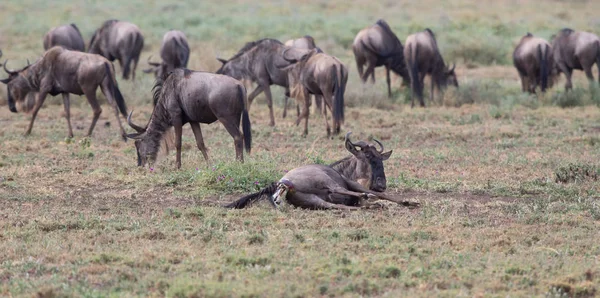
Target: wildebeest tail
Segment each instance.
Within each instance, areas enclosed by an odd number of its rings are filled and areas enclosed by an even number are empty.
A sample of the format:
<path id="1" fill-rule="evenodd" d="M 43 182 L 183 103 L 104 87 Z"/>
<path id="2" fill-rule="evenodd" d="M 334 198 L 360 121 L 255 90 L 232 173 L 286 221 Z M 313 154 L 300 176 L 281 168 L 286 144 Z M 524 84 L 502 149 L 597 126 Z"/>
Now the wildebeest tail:
<path id="1" fill-rule="evenodd" d="M 548 56 L 550 51 L 550 47 L 547 45 L 540 45 L 542 44 L 538 45 L 538 60 L 540 64 L 540 80 L 541 92 L 545 92 L 548 87 L 549 70 L 549 61 Z M 544 46 L 544 48 L 541 47 Z"/>
<path id="2" fill-rule="evenodd" d="M 127 109 L 123 96 L 118 87 L 112 71 L 111 66 L 107 61 L 105 64 L 105 68 L 106 74 L 108 77 L 108 85 L 109 91 L 113 96 L 121 114 L 125 117 L 127 117 L 128 116 Z"/>
<path id="3" fill-rule="evenodd" d="M 248 108 L 245 89 L 242 85 L 238 85 L 238 98 L 241 102 L 243 106 L 242 117 L 242 129 L 244 140 L 244 144 L 246 152 L 250 153 L 251 149 L 252 138 L 251 133 L 251 126 L 248 112 Z"/>
<path id="4" fill-rule="evenodd" d="M 420 101 L 422 101 L 423 95 L 423 88 L 419 79 L 419 71 L 417 59 L 418 55 L 418 44 L 415 43 L 415 45 L 409 44 L 409 57 L 406 57 L 408 64 L 410 79 L 412 92 L 414 92 Z M 414 47 L 414 52 L 413 50 Z"/>
<path id="5" fill-rule="evenodd" d="M 250 204 L 254 202 L 259 200 L 265 196 L 272 196 L 277 189 L 277 183 L 273 182 L 268 186 L 260 191 L 243 197 L 235 201 L 224 206 L 225 208 L 238 209 L 242 209 L 246 207 Z"/>
<path id="6" fill-rule="evenodd" d="M 334 93 L 333 111 L 332 112 L 334 120 L 338 123 L 342 123 L 344 120 L 344 98 L 345 84 L 343 79 L 344 75 L 343 67 L 340 66 L 339 73 L 338 72 L 338 66 L 334 65 L 331 70 L 332 78 L 334 85 L 333 93 Z"/>

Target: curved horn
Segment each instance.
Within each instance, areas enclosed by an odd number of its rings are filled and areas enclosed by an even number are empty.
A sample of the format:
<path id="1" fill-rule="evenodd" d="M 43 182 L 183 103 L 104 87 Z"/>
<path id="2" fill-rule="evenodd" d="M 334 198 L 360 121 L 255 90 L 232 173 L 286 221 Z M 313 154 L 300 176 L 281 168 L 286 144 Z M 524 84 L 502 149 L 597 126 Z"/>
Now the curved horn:
<path id="1" fill-rule="evenodd" d="M 147 62 L 152 66 L 159 66 L 160 64 L 161 63 L 152 62 L 150 61 L 152 57 L 152 56 L 151 54 L 148 58 Z"/>
<path id="2" fill-rule="evenodd" d="M 7 69 L 6 65 L 7 66 L 8 59 L 6 59 L 4 63 L 3 67 L 5 71 L 6 72 L 10 75 L 16 74 L 18 72 L 16 71 Z"/>
<path id="3" fill-rule="evenodd" d="M 2 57 L 3 53 L 0 49 L 0 59 Z"/>
<path id="4" fill-rule="evenodd" d="M 142 133 L 146 131 L 146 129 L 136 125 L 131 121 L 131 117 L 133 112 L 132 110 L 128 116 L 127 121 L 127 122 L 129 125 L 131 127 L 139 133 Z"/>
<path id="5" fill-rule="evenodd" d="M 352 133 L 351 130 L 349 133 L 348 131 L 346 135 L 345 136 L 345 142 L 347 142 L 353 145 L 354 145 L 351 141 L 349 137 Z"/>
<path id="6" fill-rule="evenodd" d="M 30 66 L 30 62 L 28 58 L 26 61 L 27 61 L 27 66 L 26 67 Z"/>
<path id="7" fill-rule="evenodd" d="M 380 150 L 378 150 L 379 153 L 383 153 L 384 149 L 384 147 L 381 142 L 380 143 L 377 139 L 374 139 L 372 140 L 376 143 L 381 147 Z"/>
<path id="8" fill-rule="evenodd" d="M 286 58 L 286 52 L 291 49 L 293 48 L 289 47 L 285 49 L 284 49 L 282 53 L 282 55 L 283 59 L 289 62 L 295 62 L 298 60 L 294 59 L 290 59 Z"/>

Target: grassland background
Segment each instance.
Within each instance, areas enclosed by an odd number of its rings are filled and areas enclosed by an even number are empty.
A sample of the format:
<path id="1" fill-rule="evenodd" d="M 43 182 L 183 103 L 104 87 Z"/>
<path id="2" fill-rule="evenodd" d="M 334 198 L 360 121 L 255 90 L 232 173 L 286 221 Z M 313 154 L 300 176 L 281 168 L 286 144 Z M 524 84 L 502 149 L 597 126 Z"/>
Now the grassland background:
<path id="1" fill-rule="evenodd" d="M 596 105 L 599 92 L 577 72 L 574 93 L 567 95 L 562 91 L 563 80 L 543 97 L 523 95 L 510 58 L 515 43 L 527 32 L 547 38 L 563 26 L 600 33 L 600 3 L 593 1 L 273 1 L 269 2 L 243 1 L 30 1 L 1 1 L 0 6 L 0 46 L 13 69 L 42 54 L 42 35 L 51 27 L 75 21 L 87 41 L 97 26 L 110 17 L 137 23 L 146 38 L 136 83 L 120 80 L 119 85 L 138 124 L 146 122 L 151 113 L 150 94 L 154 78 L 140 73 L 148 56 L 157 54 L 163 32 L 169 29 L 183 29 L 193 47 L 189 68 L 213 71 L 219 66 L 215 56 L 231 57 L 245 42 L 265 37 L 283 40 L 311 33 L 323 50 L 339 57 L 350 68 L 345 129 L 358 139 L 380 138 L 395 153 L 385 164 L 390 194 L 420 201 L 424 207 L 413 211 L 390 205 L 387 209 L 345 213 L 288 209 L 278 213 L 265 204 L 243 211 L 228 211 L 216 206 L 276 180 L 286 171 L 301 164 L 330 162 L 346 156 L 341 138 L 325 139 L 322 118 L 312 114 L 307 138 L 291 119 L 281 119 L 282 89 L 274 86 L 277 127 L 270 128 L 262 95 L 251 109 L 254 146 L 244 165 L 234 162 L 233 141 L 219 123 L 202 127 L 213 162 L 207 165 L 195 147 L 190 129 L 184 129 L 183 169 L 175 171 L 173 153 L 161 157 L 154 170 L 136 168 L 133 142 L 122 143 L 106 106 L 92 138 L 83 138 L 92 114 L 84 98 L 73 97 L 72 118 L 76 138 L 68 141 L 60 98 L 49 99 L 37 119 L 32 136 L 23 137 L 30 115 L 10 113 L 4 103 L 4 88 L 0 93 L 0 206 L 0 296 L 60 295 L 75 296 L 305 296 L 594 296 L 599 292 L 600 274 L 598 158 L 600 154 L 600 111 Z M 436 32 L 442 53 L 448 62 L 456 61 L 461 89 L 447 91 L 443 104 L 424 109 L 409 109 L 398 79 L 394 77 L 394 99 L 387 99 L 382 70 L 377 71 L 377 84 L 360 85 L 350 47 L 356 32 L 384 17 L 402 41 L 410 33 L 429 27 Z"/>

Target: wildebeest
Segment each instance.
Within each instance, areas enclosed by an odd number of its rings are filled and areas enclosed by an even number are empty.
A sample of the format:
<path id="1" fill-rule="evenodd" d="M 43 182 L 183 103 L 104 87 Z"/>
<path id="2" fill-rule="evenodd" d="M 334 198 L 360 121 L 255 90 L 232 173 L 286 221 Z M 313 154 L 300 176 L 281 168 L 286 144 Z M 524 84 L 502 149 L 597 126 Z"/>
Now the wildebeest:
<path id="1" fill-rule="evenodd" d="M 417 96 L 421 106 L 425 106 L 423 98 L 424 78 L 428 73 L 431 77 L 431 84 L 430 97 L 432 104 L 434 101 L 434 87 L 435 85 L 442 94 L 447 85 L 453 85 L 458 88 L 458 82 L 454 71 L 455 65 L 451 68 L 446 65 L 440 53 L 434 33 L 428 27 L 425 31 L 419 32 L 411 35 L 407 37 L 404 50 L 404 54 L 410 77 L 411 87 L 412 91 L 411 98 L 411 106 L 414 106 L 414 97 Z"/>
<path id="2" fill-rule="evenodd" d="M 106 20 L 100 28 L 96 30 L 91 39 L 88 52 L 101 55 L 111 61 L 118 60 L 123 70 L 123 78 L 128 79 L 131 70 L 132 80 L 135 80 L 135 72 L 144 43 L 144 39 L 139 28 L 134 24 L 122 21 L 114 20 Z"/>
<path id="3" fill-rule="evenodd" d="M 580 31 L 577 32 L 568 28 L 564 28 L 553 38 L 552 43 L 553 57 L 555 64 L 559 71 L 565 74 L 567 81 L 565 89 L 572 89 L 572 83 L 571 78 L 573 69 L 584 70 L 587 77 L 590 82 L 595 81 L 592 72 L 592 68 L 595 62 L 599 72 L 599 83 L 600 81 L 600 40 L 598 36 L 592 33 Z"/>
<path id="4" fill-rule="evenodd" d="M 315 43 L 314 38 L 309 35 L 306 35 L 302 37 L 297 39 L 290 39 L 283 44 L 287 47 L 291 47 L 299 49 L 305 49 L 309 50 L 317 48 Z M 322 113 L 322 98 L 319 96 L 315 96 L 315 108 L 317 112 Z M 288 95 L 285 98 L 284 105 L 283 118 L 285 118 L 287 114 Z M 297 103 L 296 108 L 298 117 L 300 114 L 299 106 Z"/>
<path id="5" fill-rule="evenodd" d="M 522 84 L 522 88 L 523 92 L 535 93 L 535 89 L 539 85 L 542 92 L 545 92 L 548 87 L 552 85 L 551 73 L 553 69 L 552 47 L 547 41 L 541 38 L 535 37 L 530 33 L 527 33 L 520 41 L 513 53 L 513 62 L 519 74 Z"/>
<path id="6" fill-rule="evenodd" d="M 96 97 L 96 91 L 99 86 L 102 92 L 113 107 L 123 137 L 126 136 L 119 117 L 119 110 L 124 116 L 128 115 L 125 102 L 115 80 L 114 69 L 109 61 L 101 56 L 77 51 L 72 51 L 56 46 L 47 51 L 40 60 L 18 71 L 8 70 L 4 64 L 5 71 L 9 74 L 8 78 L 0 81 L 7 85 L 7 90 L 9 107 L 12 112 L 17 112 L 16 103 L 22 103 L 27 101 L 27 96 L 32 93 L 37 92 L 37 98 L 33 107 L 32 118 L 27 130 L 26 135 L 30 134 L 37 114 L 48 94 L 55 96 L 62 93 L 66 120 L 68 124 L 69 137 L 73 137 L 70 119 L 70 94 L 85 95 L 94 112 L 94 116 L 87 135 L 90 136 L 102 111 Z M 29 105 L 25 104 L 23 110 L 27 113 Z"/>
<path id="7" fill-rule="evenodd" d="M 208 161 L 208 156 L 201 132 L 200 123 L 209 124 L 219 120 L 234 140 L 236 155 L 237 159 L 243 162 L 243 145 L 249 154 L 251 147 L 251 129 L 246 100 L 246 91 L 241 82 L 227 76 L 204 72 L 192 71 L 188 69 L 179 68 L 166 75 L 168 77 L 158 80 L 153 89 L 155 106 L 151 117 L 146 127 L 136 126 L 131 120 L 131 113 L 128 119 L 128 124 L 138 132 L 127 136 L 134 139 L 138 157 L 138 166 L 145 166 L 147 162 L 151 164 L 156 160 L 161 138 L 170 127 L 174 127 L 175 132 L 176 160 L 177 169 L 181 167 L 181 148 L 182 126 L 189 122 L 195 137 L 198 149 L 202 152 L 204 158 Z M 239 129 L 241 119 L 242 124 L 243 136 Z"/>
<path id="8" fill-rule="evenodd" d="M 275 126 L 272 103 L 272 97 L 270 87 L 273 84 L 288 88 L 288 80 L 286 71 L 280 69 L 281 66 L 290 65 L 281 56 L 284 45 L 278 40 L 268 38 L 252 42 L 248 42 L 233 57 L 228 60 L 217 58 L 224 65 L 215 73 L 227 75 L 238 80 L 247 79 L 259 84 L 248 96 L 248 101 L 250 105 L 255 97 L 263 91 L 267 99 L 270 115 L 270 126 Z"/>
<path id="9" fill-rule="evenodd" d="M 151 62 L 149 57 L 148 62 L 152 67 L 143 71 L 146 73 L 154 73 L 156 78 L 162 77 L 164 73 L 172 72 L 176 68 L 186 68 L 189 60 L 190 50 L 187 39 L 184 33 L 178 30 L 171 30 L 164 34 L 160 50 L 160 55 L 163 62 Z"/>
<path id="10" fill-rule="evenodd" d="M 342 167 L 342 163 L 337 162 L 333 167 L 322 165 L 308 165 L 295 168 L 284 175 L 279 181 L 270 185 L 258 192 L 243 197 L 225 206 L 229 208 L 242 209 L 265 196 L 269 196 L 273 204 L 277 206 L 284 197 L 291 204 L 298 207 L 313 209 L 336 209 L 355 210 L 365 203 L 364 199 L 378 198 L 413 207 L 418 206 L 418 203 L 395 199 L 381 192 L 367 188 L 335 169 L 335 166 Z M 349 139 L 349 132 L 346 136 L 345 146 L 358 159 L 364 158 L 356 156 L 356 146 L 363 148 L 363 142 L 352 143 Z M 345 168 L 351 171 L 359 170 L 355 165 L 343 162 Z M 372 167 L 371 172 L 375 177 L 378 172 L 383 172 L 383 168 Z M 374 160 L 378 160 L 378 157 L 370 156 Z"/>
<path id="11" fill-rule="evenodd" d="M 374 69 L 379 66 L 385 66 L 386 72 L 386 78 L 388 89 L 388 97 L 392 96 L 391 90 L 390 71 L 391 70 L 403 78 L 403 84 L 410 84 L 410 77 L 405 64 L 404 51 L 402 44 L 398 38 L 393 32 L 385 20 L 379 19 L 375 24 L 360 31 L 354 39 L 352 47 L 359 74 L 363 82 L 367 81 L 369 74 L 375 83 L 375 74 Z M 365 63 L 368 67 L 364 73 L 363 70 Z"/>
<path id="12" fill-rule="evenodd" d="M 77 26 L 73 23 L 69 25 L 64 25 L 57 27 L 51 29 L 44 37 L 43 42 L 43 46 L 45 51 L 55 46 L 61 46 L 69 50 L 85 52 L 85 43 L 81 34 Z"/>
<path id="13" fill-rule="evenodd" d="M 287 48 L 282 52 L 282 58 L 292 64 L 281 69 L 289 71 L 290 96 L 305 104 L 303 110 L 296 122 L 297 126 L 303 117 L 305 120 L 304 135 L 308 135 L 308 122 L 310 101 L 309 94 L 320 95 L 324 100 L 323 116 L 326 126 L 327 135 L 331 135 L 331 130 L 327 117 L 327 107 L 331 110 L 333 118 L 333 134 L 339 134 L 344 118 L 344 97 L 345 89 L 348 78 L 348 73 L 347 69 L 341 61 L 335 57 L 320 52 L 316 49 L 310 50 L 304 50 L 291 48 Z"/>
<path id="14" fill-rule="evenodd" d="M 378 149 L 374 146 L 363 141 L 359 141 L 355 143 L 351 142 L 349 137 L 352 132 L 346 134 L 345 147 L 352 155 L 331 164 L 330 166 L 344 176 L 351 180 L 359 183 L 366 188 L 375 191 L 382 192 L 386 190 L 387 184 L 383 163 L 383 161 L 388 159 L 391 155 L 392 151 L 384 152 L 384 146 L 377 139 L 372 140 L 381 147 Z"/>

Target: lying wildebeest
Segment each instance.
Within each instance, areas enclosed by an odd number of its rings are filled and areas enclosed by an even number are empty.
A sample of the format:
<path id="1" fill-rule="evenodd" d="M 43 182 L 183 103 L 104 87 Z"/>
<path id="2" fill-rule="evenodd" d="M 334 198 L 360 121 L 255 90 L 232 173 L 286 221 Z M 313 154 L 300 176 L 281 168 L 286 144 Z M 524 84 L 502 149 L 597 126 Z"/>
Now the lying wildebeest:
<path id="1" fill-rule="evenodd" d="M 241 82 L 227 76 L 204 72 L 198 72 L 183 68 L 179 68 L 168 74 L 166 78 L 158 80 L 153 89 L 155 106 L 151 117 L 146 127 L 136 126 L 131 120 L 131 113 L 128 119 L 128 124 L 138 132 L 127 136 L 134 139 L 138 157 L 138 166 L 143 166 L 147 163 L 151 164 L 156 160 L 161 138 L 168 128 L 173 127 L 175 131 L 176 161 L 177 168 L 181 168 L 181 148 L 182 126 L 189 122 L 195 137 L 198 149 L 202 152 L 204 158 L 208 161 L 208 156 L 201 132 L 200 123 L 209 124 L 219 120 L 234 140 L 236 155 L 237 159 L 243 162 L 243 145 L 249 154 L 251 147 L 251 129 L 246 100 L 246 91 Z M 239 129 L 241 119 L 243 136 Z"/>
<path id="2" fill-rule="evenodd" d="M 44 37 L 43 42 L 43 46 L 45 51 L 55 46 L 61 46 L 69 50 L 85 52 L 85 43 L 81 34 L 77 26 L 73 23 L 69 25 L 64 25 L 57 27 L 51 29 Z"/>
<path id="3" fill-rule="evenodd" d="M 132 80 L 135 80 L 135 72 L 144 43 L 144 39 L 139 28 L 134 24 L 122 21 L 114 20 L 106 20 L 100 28 L 96 30 L 91 39 L 88 52 L 101 55 L 111 61 L 118 60 L 123 70 L 123 78 L 128 80 L 130 71 L 132 74 Z M 133 66 L 131 67 L 132 62 Z"/>
<path id="4" fill-rule="evenodd" d="M 296 39 L 292 39 L 285 42 L 284 45 L 287 47 L 291 47 L 299 49 L 305 49 L 309 50 L 317 48 L 314 39 L 308 35 L 304 35 L 306 36 Z M 320 113 L 322 113 L 322 98 L 319 96 L 315 96 L 315 110 Z M 285 118 L 287 114 L 287 110 L 288 96 L 285 97 L 284 105 L 283 118 Z M 298 103 L 296 106 L 297 116 L 300 116 L 300 111 Z"/>
<path id="5" fill-rule="evenodd" d="M 272 184 L 258 192 L 246 196 L 224 207 L 241 209 L 268 195 L 275 206 L 280 204 L 282 198 L 286 198 L 287 202 L 295 206 L 310 209 L 337 209 L 354 210 L 365 204 L 364 199 L 378 198 L 414 207 L 419 204 L 393 198 L 372 188 L 376 185 L 371 185 L 371 191 L 359 183 L 346 176 L 345 172 L 363 172 L 356 162 L 350 162 L 352 157 L 335 163 L 331 166 L 319 165 L 308 165 L 295 168 L 287 173 L 277 182 Z M 385 176 L 381 162 L 382 156 L 368 155 L 359 156 L 355 153 L 365 150 L 365 142 L 352 143 L 349 139 L 349 132 L 346 136 L 345 146 L 357 159 L 362 161 L 366 158 L 371 165 L 370 173 L 372 177 L 382 176 L 385 181 Z M 387 159 L 392 152 L 385 153 Z M 362 149 L 357 151 L 356 146 Z M 372 150 L 367 148 L 366 153 Z M 336 170 L 336 167 L 344 171 Z"/>
<path id="6" fill-rule="evenodd" d="M 541 38 L 535 37 L 530 33 L 527 33 L 520 41 L 513 53 L 513 62 L 519 74 L 522 84 L 522 91 L 525 92 L 535 93 L 535 89 L 539 85 L 543 93 L 547 88 L 551 87 L 552 81 L 551 75 L 554 67 L 552 55 L 552 47 L 547 41 Z"/>
<path id="7" fill-rule="evenodd" d="M 432 104 L 434 101 L 434 87 L 435 85 L 443 96 L 443 91 L 449 84 L 458 87 L 458 83 L 456 75 L 454 71 L 455 65 L 450 69 L 445 63 L 439 51 L 434 33 L 428 27 L 425 31 L 419 32 L 408 36 L 405 44 L 404 55 L 409 72 L 412 92 L 411 97 L 411 106 L 414 107 L 414 97 L 417 96 L 421 106 L 425 106 L 423 98 L 424 78 L 427 74 L 431 75 L 431 83 L 430 97 Z"/>
<path id="8" fill-rule="evenodd" d="M 269 109 L 270 113 L 270 126 L 275 126 L 270 85 L 274 84 L 283 87 L 287 90 L 288 86 L 287 72 L 278 68 L 282 66 L 289 65 L 281 56 L 284 46 L 280 41 L 273 39 L 263 39 L 256 41 L 247 43 L 238 53 L 228 60 L 217 58 L 224 65 L 215 73 L 227 75 L 238 80 L 247 79 L 259 84 L 248 96 L 248 102 L 251 105 L 254 98 L 259 94 L 264 91 Z"/>
<path id="9" fill-rule="evenodd" d="M 152 67 L 143 71 L 146 73 L 154 73 L 156 78 L 161 78 L 164 74 L 172 71 L 176 68 L 186 68 L 189 60 L 190 50 L 185 34 L 178 30 L 171 30 L 164 34 L 160 50 L 160 55 L 163 61 L 159 63 L 150 61 L 151 57 L 148 58 L 148 62 Z"/>
<path id="10" fill-rule="evenodd" d="M 352 46 L 359 74 L 363 82 L 366 82 L 370 74 L 373 82 L 375 82 L 375 74 L 374 69 L 379 66 L 385 66 L 386 72 L 386 78 L 388 89 L 388 96 L 392 97 L 391 89 L 390 70 L 403 78 L 403 84 L 410 84 L 410 77 L 405 64 L 404 49 L 401 42 L 384 20 L 380 19 L 375 24 L 360 31 L 355 38 Z M 363 68 L 366 63 L 367 67 L 366 72 L 363 72 Z"/>
<path id="11" fill-rule="evenodd" d="M 344 118 L 344 96 L 348 75 L 347 69 L 341 61 L 335 57 L 319 52 L 318 49 L 308 50 L 290 48 L 286 48 L 282 54 L 283 59 L 292 64 L 281 69 L 289 71 L 290 96 L 305 104 L 301 114 L 295 123 L 298 125 L 303 117 L 305 120 L 304 135 L 308 135 L 308 122 L 310 102 L 309 94 L 322 96 L 324 103 L 323 114 L 326 127 L 327 135 L 331 135 L 331 130 L 327 117 L 327 107 L 331 110 L 333 121 L 333 134 L 339 134 Z"/>
<path id="12" fill-rule="evenodd" d="M 37 114 L 48 94 L 55 96 L 62 93 L 66 120 L 68 124 L 69 137 L 73 137 L 70 119 L 70 94 L 85 95 L 94 112 L 94 116 L 87 135 L 90 136 L 102 111 L 96 97 L 96 91 L 99 86 L 102 92 L 113 107 L 123 137 L 126 136 L 119 117 L 119 111 L 127 117 L 127 109 L 122 95 L 118 88 L 114 73 L 114 69 L 109 61 L 101 56 L 77 51 L 70 51 L 58 46 L 47 51 L 40 60 L 18 71 L 8 70 L 4 63 L 4 70 L 9 74 L 9 78 L 0 81 L 7 85 L 8 102 L 11 112 L 17 112 L 16 103 L 27 102 L 27 96 L 37 91 L 37 98 L 33 107 L 32 117 L 26 135 L 30 134 Z M 27 112 L 29 105 L 25 103 L 23 111 Z"/>
<path id="13" fill-rule="evenodd" d="M 576 32 L 568 28 L 564 28 L 552 39 L 552 48 L 554 61 L 559 71 L 565 74 L 567 81 L 565 89 L 572 89 L 572 83 L 571 78 L 573 69 L 584 70 L 586 75 L 590 82 L 595 81 L 592 72 L 592 68 L 595 62 L 599 72 L 599 83 L 600 81 L 600 38 L 596 35 L 592 33 L 580 31 Z"/>

